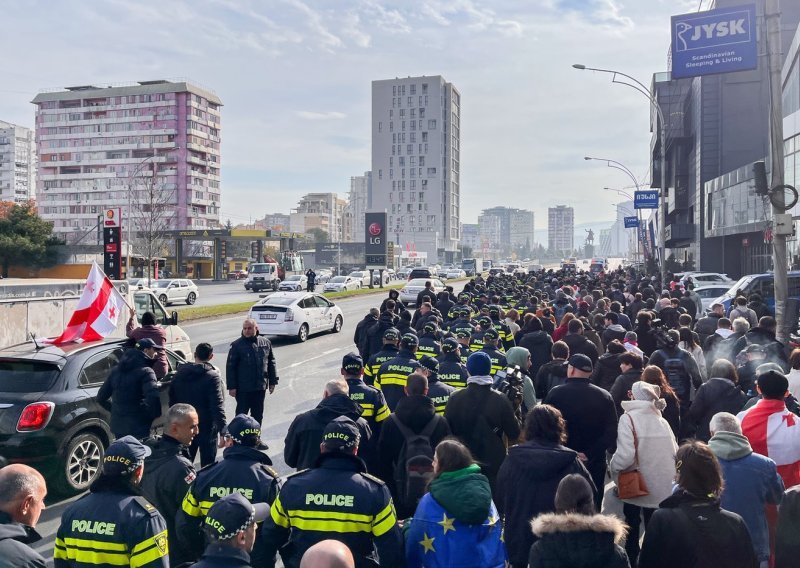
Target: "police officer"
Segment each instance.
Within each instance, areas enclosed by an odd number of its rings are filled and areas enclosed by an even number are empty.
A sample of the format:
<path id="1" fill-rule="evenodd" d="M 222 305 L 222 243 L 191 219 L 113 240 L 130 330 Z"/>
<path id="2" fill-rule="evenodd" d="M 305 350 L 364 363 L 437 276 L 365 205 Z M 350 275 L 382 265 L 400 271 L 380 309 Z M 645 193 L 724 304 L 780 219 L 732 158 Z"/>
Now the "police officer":
<path id="1" fill-rule="evenodd" d="M 288 477 L 262 528 L 263 558 L 272 558 L 280 548 L 285 568 L 297 568 L 305 551 L 322 540 L 335 539 L 347 545 L 356 559 L 356 566 L 404 566 L 403 542 L 389 491 L 383 481 L 367 473 L 363 462 L 357 455 L 360 435 L 357 425 L 347 417 L 339 417 L 328 424 L 323 435 L 321 454 L 314 468 L 298 472 Z M 376 558 L 376 549 L 381 563 Z"/>
<path id="2" fill-rule="evenodd" d="M 269 505 L 262 503 L 252 504 L 237 491 L 219 499 L 210 508 L 204 520 L 203 528 L 208 544 L 199 562 L 193 564 L 191 568 L 242 568 L 250 566 L 250 556 L 256 540 L 257 523 L 263 522 L 269 514 Z"/>
<path id="3" fill-rule="evenodd" d="M 461 330 L 466 331 L 468 338 L 474 330 L 474 327 L 470 321 L 470 316 L 471 310 L 467 307 L 459 307 L 457 311 L 458 317 L 449 324 L 448 328 L 448 332 L 454 336 Z"/>
<path id="4" fill-rule="evenodd" d="M 382 349 L 369 358 L 364 369 L 364 381 L 366 385 L 374 385 L 374 378 L 383 363 L 397 356 L 398 352 L 398 346 L 400 338 L 400 334 L 398 328 L 391 327 L 383 333 L 382 341 L 383 345 Z"/>
<path id="5" fill-rule="evenodd" d="M 359 355 L 351 352 L 343 356 L 341 374 L 345 379 L 349 388 L 349 396 L 351 400 L 361 406 L 363 412 L 361 416 L 369 425 L 375 438 L 378 437 L 381 423 L 387 419 L 390 413 L 382 392 L 376 388 L 365 384 L 361 377 L 364 371 L 363 361 Z"/>
<path id="6" fill-rule="evenodd" d="M 489 306 L 489 316 L 491 319 L 494 329 L 498 332 L 500 343 L 499 349 L 504 352 L 515 346 L 514 334 L 513 334 L 509 325 L 500 319 L 501 310 L 500 306 L 494 304 Z"/>
<path id="7" fill-rule="evenodd" d="M 464 388 L 468 377 L 468 373 L 461 356 L 462 349 L 456 338 L 447 338 L 442 343 L 442 354 L 438 357 L 439 365 L 439 370 L 438 377 L 440 381 L 457 389 Z"/>
<path id="8" fill-rule="evenodd" d="M 435 321 L 429 321 L 423 325 L 423 332 L 419 339 L 419 344 L 415 355 L 419 361 L 425 355 L 436 357 L 441 353 L 441 345 L 438 336 L 439 327 Z"/>
<path id="9" fill-rule="evenodd" d="M 483 338 L 484 346 L 480 351 L 487 353 L 491 360 L 491 370 L 490 374 L 495 377 L 498 371 L 505 369 L 507 366 L 507 360 L 505 356 L 497 347 L 499 339 L 499 335 L 496 329 L 490 328 L 484 332 Z"/>
<path id="10" fill-rule="evenodd" d="M 54 554 L 54 568 L 102 567 L 123 566 L 153 568 L 165 568 L 169 566 L 167 527 L 161 514 L 143 497 L 139 495 L 138 486 L 142 479 L 145 458 L 151 454 L 150 449 L 132 436 L 125 436 L 110 444 L 104 455 L 101 474 L 91 486 L 89 493 L 66 508 L 56 535 Z"/>
<path id="11" fill-rule="evenodd" d="M 471 353 L 469 346 L 470 340 L 473 332 L 470 332 L 465 329 L 459 329 L 455 334 L 455 339 L 459 345 L 460 357 L 461 362 L 466 366 L 466 362 L 468 357 Z"/>
<path id="12" fill-rule="evenodd" d="M 427 377 L 428 381 L 428 391 L 427 396 L 433 401 L 436 414 L 443 415 L 448 400 L 451 394 L 455 392 L 455 388 L 440 381 L 438 374 L 440 367 L 439 362 L 433 357 L 427 356 L 423 356 L 420 361 L 421 368 L 416 371 Z"/>
<path id="13" fill-rule="evenodd" d="M 240 413 L 227 426 L 226 436 L 233 443 L 223 451 L 223 459 L 200 470 L 185 497 L 181 508 L 176 517 L 176 541 L 180 543 L 179 556 L 178 560 L 182 562 L 196 559 L 203 547 L 202 527 L 204 518 L 211 506 L 220 498 L 237 491 L 253 503 L 272 503 L 279 488 L 278 473 L 271 467 L 272 463 L 267 455 L 256 449 L 260 439 L 261 433 L 260 424 L 252 417 Z"/>
<path id="14" fill-rule="evenodd" d="M 374 386 L 382 391 L 390 410 L 393 412 L 399 400 L 405 396 L 404 390 L 408 375 L 412 374 L 419 366 L 415 354 L 418 344 L 418 337 L 412 333 L 406 333 L 401 338 L 401 347 L 396 356 L 382 364 L 375 378 Z"/>
<path id="15" fill-rule="evenodd" d="M 477 318 L 478 326 L 470 337 L 469 344 L 469 349 L 471 353 L 477 352 L 483 348 L 484 344 L 483 338 L 486 331 L 493 327 L 490 317 L 487 315 L 482 315 Z"/>

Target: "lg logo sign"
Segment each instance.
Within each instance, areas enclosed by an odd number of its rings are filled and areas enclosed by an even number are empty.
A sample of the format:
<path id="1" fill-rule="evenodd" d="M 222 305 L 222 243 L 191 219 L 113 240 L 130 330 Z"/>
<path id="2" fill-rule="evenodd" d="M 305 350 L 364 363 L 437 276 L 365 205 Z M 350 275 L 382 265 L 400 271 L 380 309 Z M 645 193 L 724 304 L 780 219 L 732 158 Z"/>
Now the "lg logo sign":
<path id="1" fill-rule="evenodd" d="M 381 244 L 381 240 L 380 236 L 382 232 L 382 227 L 379 223 L 375 222 L 369 225 L 368 230 L 371 236 L 369 240 L 369 244 L 377 244 L 377 245 Z"/>

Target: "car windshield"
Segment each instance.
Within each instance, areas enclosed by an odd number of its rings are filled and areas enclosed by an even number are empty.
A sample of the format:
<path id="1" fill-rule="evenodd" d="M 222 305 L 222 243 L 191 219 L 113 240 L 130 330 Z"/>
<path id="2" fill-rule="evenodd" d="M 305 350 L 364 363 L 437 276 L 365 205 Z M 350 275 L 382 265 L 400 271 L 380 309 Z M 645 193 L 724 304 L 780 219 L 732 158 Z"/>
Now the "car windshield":
<path id="1" fill-rule="evenodd" d="M 287 306 L 293 304 L 297 300 L 297 296 L 289 297 L 283 297 L 269 296 L 264 303 L 264 305 L 274 305 Z"/>
<path id="2" fill-rule="evenodd" d="M 58 367 L 52 364 L 38 362 L 18 360 L 2 360 L 0 364 L 0 392 L 9 393 L 42 392 L 48 391 L 53 385 L 59 373 Z"/>
<path id="3" fill-rule="evenodd" d="M 298 281 L 302 279 L 302 276 L 300 275 L 293 275 L 286 278 L 286 281 Z"/>
<path id="4" fill-rule="evenodd" d="M 274 268 L 272 265 L 260 264 L 252 265 L 249 270 L 250 273 L 255 273 L 259 274 L 272 273 Z"/>
<path id="5" fill-rule="evenodd" d="M 342 283 L 346 282 L 346 277 L 342 276 L 336 276 L 329 281 L 332 283 Z"/>
<path id="6" fill-rule="evenodd" d="M 723 295 L 733 297 L 736 291 L 741 289 L 744 290 L 753 280 L 755 276 L 749 275 L 751 276 L 745 276 L 731 286 L 728 291 Z"/>
<path id="7" fill-rule="evenodd" d="M 409 281 L 407 285 L 411 287 L 424 287 L 426 282 L 431 282 L 435 288 L 436 282 L 433 280 L 425 278 L 417 278 Z"/>
<path id="8" fill-rule="evenodd" d="M 363 273 L 358 271 L 354 272 L 351 272 L 349 276 L 354 277 L 358 278 L 363 277 Z"/>

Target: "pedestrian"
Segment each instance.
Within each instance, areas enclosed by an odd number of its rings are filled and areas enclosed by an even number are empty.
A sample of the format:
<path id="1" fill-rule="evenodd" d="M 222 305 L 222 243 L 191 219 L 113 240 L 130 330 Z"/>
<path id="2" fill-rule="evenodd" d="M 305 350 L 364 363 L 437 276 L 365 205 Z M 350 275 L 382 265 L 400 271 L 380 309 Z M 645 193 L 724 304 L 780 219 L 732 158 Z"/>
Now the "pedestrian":
<path id="1" fill-rule="evenodd" d="M 418 311 L 424 302 L 432 303 L 436 295 L 433 289 L 431 280 L 427 280 L 424 285 L 423 290 L 419 292 L 416 300 L 415 307 Z"/>
<path id="2" fill-rule="evenodd" d="M 723 359 L 718 359 L 711 368 L 710 374 L 711 378 L 698 389 L 687 416 L 685 426 L 687 435 L 694 433 L 694 437 L 707 443 L 711 436 L 709 425 L 712 418 L 719 413 L 730 413 L 735 415 L 741 411 L 747 401 L 747 395 L 738 387 L 738 376 L 735 368 L 730 361 Z"/>
<path id="3" fill-rule="evenodd" d="M 767 304 L 764 303 L 762 297 L 758 294 L 751 294 L 748 299 L 749 300 L 748 307 L 753 310 L 759 320 L 765 316 L 770 316 L 774 317 L 774 314 Z"/>
<path id="4" fill-rule="evenodd" d="M 552 360 L 542 365 L 534 378 L 534 383 L 536 398 L 540 401 L 544 400 L 549 392 L 553 388 L 566 382 L 567 360 L 570 357 L 569 348 L 565 342 L 561 341 L 556 341 L 551 348 Z"/>
<path id="5" fill-rule="evenodd" d="M 590 383 L 589 379 L 593 370 L 591 360 L 584 354 L 572 354 L 568 362 L 566 383 L 551 390 L 544 402 L 553 406 L 560 410 L 567 424 L 567 443 L 570 448 L 578 452 L 585 464 L 598 491 L 596 506 L 600 508 L 606 472 L 606 452 L 614 446 L 617 433 L 617 417 L 613 400 L 608 392 Z"/>
<path id="6" fill-rule="evenodd" d="M 170 560 L 169 556 L 167 526 L 161 513 L 140 494 L 139 488 L 144 471 L 144 461 L 151 449 L 132 436 L 124 436 L 111 443 L 104 453 L 100 474 L 90 487 L 90 491 L 65 509 L 56 536 L 53 556 L 55 568 L 76 568 L 94 566 L 127 566 L 147 568 L 168 568 Z"/>
<path id="7" fill-rule="evenodd" d="M 388 298 L 384 299 L 378 311 L 382 314 L 387 311 L 399 316 L 399 314 L 407 310 L 406 306 L 399 299 L 399 291 L 395 289 L 391 289 L 388 293 Z M 393 304 L 389 305 L 390 300 Z"/>
<path id="8" fill-rule="evenodd" d="M 598 350 L 595 344 L 585 337 L 584 332 L 584 325 L 580 320 L 574 319 L 568 323 L 568 333 L 563 340 L 568 346 L 571 355 L 582 354 L 588 357 L 593 365 L 598 361 L 599 355 Z"/>
<path id="9" fill-rule="evenodd" d="M 280 549 L 285 568 L 297 568 L 305 552 L 312 546 L 325 539 L 339 540 L 351 550 L 358 566 L 402 566 L 404 562 L 403 541 L 388 488 L 384 482 L 366 472 L 365 464 L 357 455 L 360 438 L 360 428 L 346 416 L 340 416 L 327 425 L 323 434 L 320 457 L 311 469 L 299 472 L 289 477 L 272 505 L 270 514 L 262 527 L 263 557 L 271 560 Z M 266 568 L 274 568 L 274 561 L 263 564 Z M 380 563 L 375 556 L 376 550 Z"/>
<path id="10" fill-rule="evenodd" d="M 35 528 L 45 507 L 44 500 L 47 494 L 47 488 L 45 480 L 41 474 L 29 466 L 22 464 L 11 464 L 0 469 L 0 568 L 45 568 L 47 564 L 45 559 L 30 546 L 42 539 Z"/>
<path id="11" fill-rule="evenodd" d="M 373 387 L 375 377 L 383 363 L 397 356 L 400 337 L 399 329 L 393 327 L 389 327 L 382 332 L 381 341 L 381 346 L 367 359 L 361 358 L 366 362 L 364 370 L 364 383 Z M 372 352 L 372 347 L 369 351 Z"/>
<path id="12" fill-rule="evenodd" d="M 715 361 L 718 359 L 730 358 L 722 347 L 725 340 L 733 334 L 732 325 L 731 321 L 727 317 L 722 317 L 717 320 L 717 327 L 715 331 L 705 339 L 702 345 L 706 360 L 706 368 L 710 369 Z"/>
<path id="13" fill-rule="evenodd" d="M 752 328 L 746 333 L 744 337 L 739 338 L 734 345 L 733 350 L 734 357 L 747 347 L 751 345 L 759 345 L 763 347 L 765 352 L 767 361 L 779 364 L 786 371 L 788 372 L 789 366 L 784 345 L 776 339 L 777 323 L 774 317 L 768 316 L 764 316 L 758 321 L 758 325 Z"/>
<path id="14" fill-rule="evenodd" d="M 595 365 L 590 381 L 595 385 L 609 392 L 620 372 L 620 366 L 619 359 L 621 355 L 627 352 L 621 341 L 615 339 L 607 344 L 607 351 L 599 357 L 597 365 Z"/>
<path id="15" fill-rule="evenodd" d="M 692 355 L 697 365 L 702 381 L 704 382 L 708 379 L 708 375 L 704 353 L 698 342 L 696 341 L 695 334 L 689 327 L 679 327 L 680 347 Z"/>
<path id="16" fill-rule="evenodd" d="M 368 330 L 378 322 L 380 315 L 378 308 L 372 307 L 360 322 L 358 322 L 356 326 L 353 338 L 353 343 L 355 344 L 361 358 L 368 357 L 369 347 L 368 343 L 369 341 Z"/>
<path id="17" fill-rule="evenodd" d="M 800 349 L 796 348 L 792 350 L 792 351 L 789 357 L 789 363 L 791 368 L 790 372 L 786 375 L 789 386 L 788 389 L 791 394 L 796 398 L 800 397 Z"/>
<path id="18" fill-rule="evenodd" d="M 699 319 L 694 326 L 694 330 L 698 335 L 700 339 L 700 344 L 705 347 L 705 341 L 717 331 L 719 320 L 725 317 L 723 304 L 719 302 L 715 302 L 710 306 L 710 310 L 709 314 Z"/>
<path id="19" fill-rule="evenodd" d="M 216 459 L 218 439 L 226 424 L 223 388 L 219 372 L 211 362 L 214 356 L 211 344 L 203 342 L 197 345 L 194 352 L 194 363 L 181 365 L 169 385 L 169 406 L 182 403 L 191 405 L 197 413 L 199 429 L 188 448 L 189 459 L 193 463 L 199 451 L 202 468 L 209 465 Z"/>
<path id="20" fill-rule="evenodd" d="M 307 292 L 314 292 L 316 283 L 316 274 L 312 268 L 310 268 L 306 271 L 305 275 L 307 279 Z"/>
<path id="21" fill-rule="evenodd" d="M 269 505 L 262 503 L 251 504 L 241 493 L 234 492 L 219 499 L 209 508 L 204 525 L 204 535 L 208 543 L 199 562 L 193 564 L 190 568 L 243 568 L 251 566 L 251 554 L 255 544 L 258 524 L 264 521 L 269 514 Z"/>
<path id="22" fill-rule="evenodd" d="M 677 486 L 673 494 L 661 503 L 659 509 L 653 513 L 644 538 L 638 564 L 639 568 L 671 568 L 688 566 L 705 567 L 717 566 L 729 568 L 758 568 L 758 563 L 748 529 L 740 516 L 721 508 L 719 499 L 723 489 L 723 479 L 719 462 L 707 445 L 697 440 L 681 445 L 676 454 Z"/>
<path id="23" fill-rule="evenodd" d="M 406 564 L 409 568 L 455 566 L 466 568 L 504 568 L 506 564 L 506 553 L 503 541 L 500 517 L 492 500 L 488 479 L 480 473 L 481 469 L 465 446 L 456 440 L 448 439 L 437 443 L 434 458 L 434 476 L 429 486 L 429 491 L 422 499 L 406 528 L 405 538 Z"/>
<path id="24" fill-rule="evenodd" d="M 135 318 L 136 314 L 135 310 L 131 309 L 129 319 L 126 325 L 126 336 L 135 343 L 142 339 L 149 338 L 160 348 L 156 354 L 155 361 L 152 367 L 158 380 L 162 379 L 167 373 L 169 369 L 165 349 L 167 341 L 167 332 L 162 326 L 157 324 L 155 316 L 152 312 L 146 312 L 142 314 L 140 327 L 135 327 L 136 322 Z"/>
<path id="25" fill-rule="evenodd" d="M 747 307 L 748 302 L 746 297 L 740 295 L 735 298 L 733 306 L 728 315 L 729 319 L 734 320 L 739 317 L 743 317 L 748 322 L 750 327 L 753 328 L 758 325 L 758 318 L 753 310 Z"/>
<path id="26" fill-rule="evenodd" d="M 176 515 L 189 488 L 196 476 L 196 471 L 192 463 L 187 457 L 188 449 L 198 430 L 198 415 L 194 408 L 187 404 L 179 403 L 170 407 L 166 415 L 164 434 L 160 437 L 148 439 L 144 442 L 151 449 L 151 453 L 145 460 L 145 468 L 140 486 L 142 494 L 164 517 L 168 531 L 170 550 L 177 550 L 175 523 Z"/>
<path id="27" fill-rule="evenodd" d="M 627 352 L 620 355 L 618 359 L 621 374 L 616 377 L 610 391 L 618 416 L 622 416 L 624 412 L 621 403 L 627 400 L 631 400 L 631 389 L 633 384 L 641 379 L 642 371 L 642 358 L 638 355 L 632 352 Z"/>
<path id="28" fill-rule="evenodd" d="M 640 525 L 645 532 L 652 515 L 662 501 L 671 495 L 675 472 L 675 456 L 678 445 L 668 422 L 662 418 L 661 411 L 667 406 L 661 395 L 659 387 L 640 380 L 632 385 L 632 400 L 621 402 L 625 414 L 619 419 L 616 448 L 609 465 L 609 470 L 618 487 L 620 473 L 637 469 L 647 489 L 647 495 L 632 497 L 619 496 L 623 502 L 623 513 L 630 532 L 625 544 L 625 549 L 631 564 L 635 566 L 639 553 Z"/>
<path id="29" fill-rule="evenodd" d="M 539 514 L 553 511 L 555 494 L 560 481 L 568 475 L 576 473 L 585 477 L 592 487 L 593 482 L 577 452 L 564 446 L 567 441 L 566 424 L 559 410 L 547 404 L 541 404 L 528 411 L 525 421 L 523 442 L 509 448 L 508 455 L 499 470 L 497 481 L 496 502 L 504 521 L 504 539 L 508 553 L 510 565 L 515 568 L 525 568 L 531 546 L 535 539 L 530 529 L 530 520 Z"/>
<path id="30" fill-rule="evenodd" d="M 420 366 L 415 355 L 418 345 L 418 337 L 412 333 L 407 333 L 400 336 L 400 348 L 396 356 L 382 364 L 375 376 L 374 386 L 382 391 L 389 409 L 393 412 L 401 398 L 405 397 L 404 388 L 408 376 L 417 370 Z"/>
<path id="31" fill-rule="evenodd" d="M 619 314 L 611 311 L 604 314 L 604 327 L 602 333 L 602 344 L 606 346 L 613 341 L 616 340 L 621 343 L 624 339 L 627 330 L 619 323 Z"/>
<path id="32" fill-rule="evenodd" d="M 677 396 L 680 402 L 681 417 L 685 415 L 691 404 L 691 390 L 701 388 L 702 379 L 699 368 L 695 359 L 690 353 L 680 347 L 680 333 L 676 330 L 670 329 L 663 336 L 661 347 L 652 354 L 649 363 L 661 369 L 664 373 L 670 386 Z"/>
<path id="33" fill-rule="evenodd" d="M 348 383 L 343 377 L 330 380 L 326 383 L 320 403 L 313 409 L 297 415 L 289 426 L 284 445 L 284 460 L 287 465 L 299 471 L 313 466 L 319 455 L 323 432 L 329 423 L 340 416 L 348 416 L 359 428 L 362 442 L 359 447 L 367 449 L 372 432 L 367 422 L 362 416 L 364 412 L 363 408 L 350 398 Z"/>
<path id="34" fill-rule="evenodd" d="M 552 352 L 553 339 L 543 329 L 541 320 L 531 313 L 530 317 L 527 321 L 524 333 L 517 342 L 519 347 L 527 348 L 531 355 L 531 367 L 529 372 L 532 377 L 535 377 L 541 367 L 545 364 L 552 360 Z"/>
<path id="35" fill-rule="evenodd" d="M 780 505 L 775 540 L 775 559 L 774 568 L 794 568 L 800 555 L 800 486 L 796 486 L 786 490 Z"/>
<path id="36" fill-rule="evenodd" d="M 263 415 L 266 391 L 272 394 L 279 381 L 272 345 L 266 337 L 260 335 L 255 320 L 249 318 L 244 321 L 241 336 L 231 344 L 226 363 L 226 383 L 229 394 L 236 399 L 236 414 L 250 414 L 260 425 L 263 421 Z"/>
<path id="37" fill-rule="evenodd" d="M 696 320 L 698 312 L 698 308 L 696 304 L 691 291 L 687 289 L 683 293 L 679 300 L 680 307 L 684 309 L 686 314 L 691 315 L 692 320 Z"/>
<path id="38" fill-rule="evenodd" d="M 748 440 L 742 433 L 741 425 L 733 414 L 726 412 L 719 412 L 711 417 L 710 428 L 712 436 L 708 443 L 709 447 L 719 460 L 723 476 L 724 486 L 720 503 L 723 508 L 738 514 L 743 518 L 752 539 L 754 550 L 762 568 L 768 568 L 770 564 L 770 538 L 765 510 L 766 505 L 778 505 L 783 497 L 784 485 L 773 460 L 754 452 Z"/>
<path id="39" fill-rule="evenodd" d="M 523 397 L 523 416 L 537 404 L 534 384 L 530 374 L 532 366 L 532 359 L 531 354 L 526 348 L 517 346 L 510 348 L 506 354 L 507 364 L 509 368 L 518 368 L 522 377 Z"/>
<path id="40" fill-rule="evenodd" d="M 565 477 L 559 484 L 555 498 L 555 513 L 547 513 L 534 518 L 530 528 L 539 539 L 531 546 L 528 567 L 533 568 L 565 568 L 582 567 L 629 568 L 630 564 L 625 552 L 620 545 L 627 533 L 627 527 L 614 516 L 596 514 L 593 499 L 593 489 L 583 476 L 574 474 Z"/>
<path id="41" fill-rule="evenodd" d="M 163 349 L 147 337 L 137 341 L 135 348 L 125 350 L 119 362 L 112 370 L 110 374 L 97 393 L 97 402 L 111 412 L 111 431 L 117 439 L 131 434 L 138 439 L 143 439 L 149 436 L 153 420 L 161 415 L 161 405 L 156 376 L 152 368 L 159 350 Z"/>
<path id="42" fill-rule="evenodd" d="M 652 321 L 653 317 L 650 311 L 641 310 L 636 317 L 637 324 L 634 330 L 637 335 L 637 347 L 642 350 L 645 356 L 649 358 L 654 351 L 658 348 L 655 332 L 652 326 Z"/>
<path id="43" fill-rule="evenodd" d="M 349 548 L 341 542 L 333 539 L 330 539 L 321 541 L 307 549 L 303 555 L 300 564 L 300 568 L 355 568 L 355 561 Z"/>
<path id="44" fill-rule="evenodd" d="M 456 388 L 447 384 L 442 382 L 439 378 L 439 363 L 437 359 L 433 357 L 425 355 L 420 360 L 420 366 L 416 372 L 426 377 L 428 385 L 428 391 L 427 396 L 433 401 L 436 412 L 436 414 L 442 416 L 450 396 L 456 391 Z"/>
<path id="45" fill-rule="evenodd" d="M 438 379 L 443 383 L 458 389 L 466 387 L 466 382 L 468 377 L 468 373 L 466 367 L 461 358 L 461 349 L 458 342 L 455 338 L 447 338 L 442 343 L 442 354 L 438 357 L 439 365 Z"/>

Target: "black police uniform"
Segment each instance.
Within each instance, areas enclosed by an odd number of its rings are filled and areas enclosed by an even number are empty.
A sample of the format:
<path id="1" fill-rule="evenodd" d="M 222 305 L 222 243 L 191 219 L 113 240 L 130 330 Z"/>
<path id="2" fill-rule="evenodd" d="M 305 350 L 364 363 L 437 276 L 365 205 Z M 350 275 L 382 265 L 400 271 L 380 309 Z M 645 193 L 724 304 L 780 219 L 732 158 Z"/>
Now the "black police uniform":
<path id="1" fill-rule="evenodd" d="M 297 568 L 305 551 L 322 540 L 335 539 L 348 546 L 354 556 L 356 568 L 383 566 L 404 566 L 403 543 L 389 491 L 383 481 L 366 473 L 365 464 L 358 457 L 339 452 L 321 454 L 315 468 L 298 472 L 289 476 L 272 506 L 270 516 L 263 524 L 259 541 L 265 548 L 261 556 L 271 559 L 280 548 L 285 568 Z M 375 556 L 375 548 L 380 558 L 380 565 Z"/>
<path id="2" fill-rule="evenodd" d="M 485 331 L 480 329 L 476 329 L 470 336 L 469 345 L 469 351 L 472 353 L 479 351 L 484 347 L 484 343 L 483 338 Z"/>
<path id="3" fill-rule="evenodd" d="M 439 358 L 439 370 L 438 377 L 440 381 L 457 389 L 464 388 L 469 375 L 461 356 L 461 349 L 454 352 L 442 354 Z"/>
<path id="4" fill-rule="evenodd" d="M 514 336 L 509 325 L 498 318 L 492 318 L 492 322 L 494 329 L 498 331 L 500 341 L 498 349 L 504 352 L 514 347 L 515 343 Z"/>
<path id="5" fill-rule="evenodd" d="M 483 352 L 487 353 L 491 360 L 491 370 L 490 374 L 494 377 L 498 371 L 505 369 L 507 366 L 507 360 L 504 354 L 495 347 L 487 345 L 480 350 Z"/>
<path id="6" fill-rule="evenodd" d="M 212 543 L 207 546 L 200 560 L 196 563 L 191 565 L 191 568 L 251 568 L 250 555 L 243 550 L 230 546 L 223 545 L 216 543 Z"/>
<path id="7" fill-rule="evenodd" d="M 361 378 L 355 377 L 346 377 L 349 389 L 349 396 L 351 400 L 361 406 L 362 410 L 361 418 L 365 419 L 370 426 L 373 432 L 373 436 L 377 437 L 377 429 L 382 422 L 387 419 L 390 413 L 382 392 L 378 389 L 365 383 Z"/>
<path id="8" fill-rule="evenodd" d="M 419 344 L 415 355 L 418 360 L 425 356 L 437 357 L 441 352 L 441 345 L 433 333 L 426 333 L 419 337 Z"/>
<path id="9" fill-rule="evenodd" d="M 433 401 L 436 415 L 443 415 L 448 401 L 450 397 L 456 390 L 454 387 L 442 382 L 439 378 L 437 373 L 431 372 L 428 378 L 428 392 L 427 397 Z"/>
<path id="10" fill-rule="evenodd" d="M 397 356 L 399 351 L 398 347 L 392 344 L 385 344 L 383 349 L 370 357 L 364 368 L 364 383 L 370 386 L 374 384 L 374 379 L 383 363 Z"/>
<path id="11" fill-rule="evenodd" d="M 251 447 L 236 444 L 224 450 L 223 459 L 200 470 L 195 480 L 183 500 L 182 509 L 176 516 L 176 539 L 180 544 L 180 561 L 195 560 L 204 546 L 202 531 L 202 523 L 209 509 L 218 499 L 235 491 L 239 492 L 252 503 L 273 503 L 280 486 L 278 473 L 271 467 L 272 463 L 267 455 Z"/>
<path id="12" fill-rule="evenodd" d="M 407 382 L 407 377 L 415 371 L 420 366 L 413 352 L 406 349 L 401 349 L 395 357 L 382 364 L 375 378 L 374 386 L 382 391 L 390 410 L 394 411 L 399 400 L 405 396 L 404 389 Z"/>
<path id="13" fill-rule="evenodd" d="M 469 319 L 464 317 L 460 317 L 455 320 L 449 325 L 448 330 L 449 334 L 455 335 L 460 329 L 471 335 L 475 330 Z"/>

